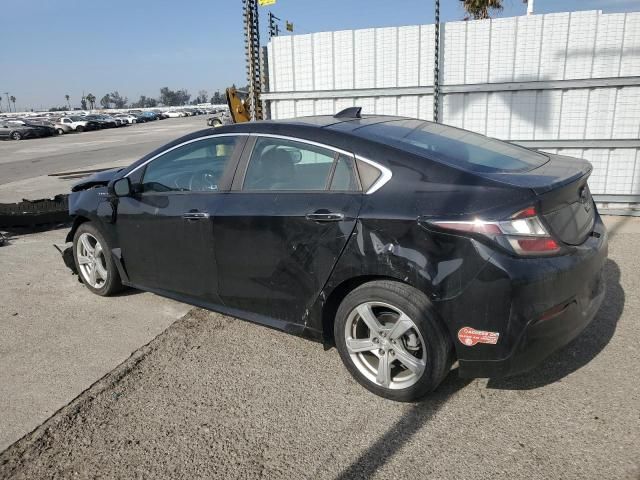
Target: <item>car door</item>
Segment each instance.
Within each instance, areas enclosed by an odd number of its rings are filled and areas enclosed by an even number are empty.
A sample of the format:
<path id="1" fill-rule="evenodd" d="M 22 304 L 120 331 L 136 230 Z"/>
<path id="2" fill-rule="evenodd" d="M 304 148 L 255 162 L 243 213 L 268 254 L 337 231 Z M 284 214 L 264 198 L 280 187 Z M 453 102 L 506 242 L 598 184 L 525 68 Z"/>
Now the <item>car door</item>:
<path id="1" fill-rule="evenodd" d="M 213 219 L 222 199 L 223 192 L 229 189 L 234 170 L 245 141 L 243 136 L 218 135 L 199 138 L 171 148 L 129 173 L 135 194 L 118 200 L 116 230 L 124 264 L 131 283 L 148 289 L 160 290 L 181 296 L 217 303 L 217 278 L 214 248 Z"/>
<path id="2" fill-rule="evenodd" d="M 220 297 L 226 306 L 289 322 L 303 323 L 308 310 L 318 296 L 355 227 L 362 196 L 352 157 L 348 152 L 342 152 L 310 142 L 267 136 L 251 138 L 246 148 L 252 151 L 244 155 L 236 174 L 232 191 L 227 194 L 214 222 L 216 256 L 218 267 Z"/>

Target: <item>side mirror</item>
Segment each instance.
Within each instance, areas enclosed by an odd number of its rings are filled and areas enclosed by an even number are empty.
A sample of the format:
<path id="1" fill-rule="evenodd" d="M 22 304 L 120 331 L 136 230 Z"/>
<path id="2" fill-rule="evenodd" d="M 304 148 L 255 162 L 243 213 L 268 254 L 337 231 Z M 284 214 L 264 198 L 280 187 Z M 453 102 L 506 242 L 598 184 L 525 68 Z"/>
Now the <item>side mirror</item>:
<path id="1" fill-rule="evenodd" d="M 129 177 L 124 177 L 114 181 L 112 185 L 112 193 L 117 197 L 125 197 L 131 195 L 132 191 L 131 183 Z"/>

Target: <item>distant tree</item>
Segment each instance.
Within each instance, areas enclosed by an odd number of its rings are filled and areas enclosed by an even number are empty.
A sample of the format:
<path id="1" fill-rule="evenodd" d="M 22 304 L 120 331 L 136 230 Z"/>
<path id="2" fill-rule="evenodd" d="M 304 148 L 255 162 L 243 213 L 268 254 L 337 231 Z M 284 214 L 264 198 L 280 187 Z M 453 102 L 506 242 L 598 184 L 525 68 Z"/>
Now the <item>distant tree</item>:
<path id="1" fill-rule="evenodd" d="M 118 91 L 115 91 L 107 95 L 110 97 L 110 103 L 114 104 L 116 108 L 120 109 L 125 108 L 128 102 L 128 98 L 126 97 L 123 98 L 119 93 Z"/>
<path id="2" fill-rule="evenodd" d="M 141 95 L 138 101 L 131 104 L 131 107 L 136 108 L 152 108 L 157 106 L 158 102 L 155 98 L 147 97 L 145 95 Z"/>
<path id="3" fill-rule="evenodd" d="M 67 106 L 58 106 L 56 107 L 52 107 L 48 110 L 51 112 L 65 111 L 67 110 Z"/>
<path id="4" fill-rule="evenodd" d="M 107 109 L 110 108 L 110 104 L 112 103 L 111 99 L 110 94 L 105 94 L 100 100 L 100 104 L 103 108 Z"/>
<path id="5" fill-rule="evenodd" d="M 67 100 L 67 105 L 69 109 L 70 111 L 71 109 L 70 104 L 69 100 L 70 102 L 70 97 L 67 93 L 65 96 L 66 102 Z"/>
<path id="6" fill-rule="evenodd" d="M 81 99 L 81 109 L 83 110 L 87 110 L 87 100 L 85 96 L 84 95 Z"/>
<path id="7" fill-rule="evenodd" d="M 192 104 L 196 105 L 209 102 L 208 92 L 205 90 L 199 90 L 197 98 L 196 96 L 192 102 Z"/>
<path id="8" fill-rule="evenodd" d="M 92 111 L 95 107 L 95 105 L 96 97 L 91 93 L 89 93 L 86 97 L 86 101 L 89 102 L 90 108 Z"/>
<path id="9" fill-rule="evenodd" d="M 226 93 L 222 95 L 220 91 L 216 91 L 212 97 L 211 98 L 210 103 L 213 104 L 218 105 L 226 103 Z"/>
<path id="10" fill-rule="evenodd" d="M 490 10 L 499 11 L 503 9 L 502 0 L 463 0 L 463 7 L 468 14 L 470 18 L 477 19 L 486 19 L 490 18 Z"/>
<path id="11" fill-rule="evenodd" d="M 188 103 L 191 96 L 185 89 L 175 91 L 171 90 L 167 87 L 163 87 L 160 91 L 160 102 L 166 106 L 177 106 L 184 105 Z"/>
<path id="12" fill-rule="evenodd" d="M 10 98 L 10 100 L 13 104 L 13 109 L 15 113 L 16 110 L 16 97 L 12 95 Z"/>

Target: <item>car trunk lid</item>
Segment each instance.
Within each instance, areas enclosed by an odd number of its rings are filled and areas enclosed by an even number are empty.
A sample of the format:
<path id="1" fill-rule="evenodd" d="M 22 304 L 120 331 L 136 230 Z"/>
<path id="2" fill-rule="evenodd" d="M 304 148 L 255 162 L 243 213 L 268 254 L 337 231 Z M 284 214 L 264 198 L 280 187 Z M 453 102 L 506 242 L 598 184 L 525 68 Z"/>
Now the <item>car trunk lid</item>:
<path id="1" fill-rule="evenodd" d="M 585 160 L 558 155 L 548 154 L 550 160 L 539 167 L 526 172 L 510 173 L 492 173 L 483 175 L 494 180 L 514 186 L 531 189 L 537 196 L 539 203 L 538 208 L 542 217 L 546 222 L 552 233 L 565 243 L 571 245 L 578 245 L 583 243 L 591 232 L 595 221 L 595 206 L 587 182 L 592 170 L 591 164 Z"/>

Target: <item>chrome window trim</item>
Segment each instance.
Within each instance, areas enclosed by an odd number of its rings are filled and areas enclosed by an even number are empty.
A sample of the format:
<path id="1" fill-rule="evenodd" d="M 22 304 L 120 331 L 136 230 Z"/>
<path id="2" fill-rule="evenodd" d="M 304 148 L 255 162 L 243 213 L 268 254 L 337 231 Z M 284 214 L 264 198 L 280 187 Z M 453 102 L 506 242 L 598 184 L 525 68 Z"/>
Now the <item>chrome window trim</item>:
<path id="1" fill-rule="evenodd" d="M 392 177 L 392 173 L 390 169 L 376 162 L 348 151 L 329 145 L 302 138 L 276 134 L 264 133 L 237 132 L 239 133 L 222 133 L 209 135 L 189 140 L 174 146 L 154 156 L 136 167 L 124 176 L 127 177 L 156 159 L 176 149 L 189 144 L 208 139 L 220 137 L 239 136 L 264 137 L 282 139 L 311 145 L 330 150 L 356 159 L 364 162 L 376 168 L 381 174 L 374 184 L 364 193 L 368 195 L 372 194 L 378 190 L 388 182 Z"/>
<path id="2" fill-rule="evenodd" d="M 149 163 L 162 156 L 176 149 L 186 145 L 211 138 L 233 136 L 248 136 L 248 133 L 243 132 L 241 133 L 226 133 L 209 135 L 189 140 L 174 146 L 168 149 L 163 151 L 144 162 L 136 167 L 124 176 L 127 177 L 141 168 L 145 166 Z"/>

